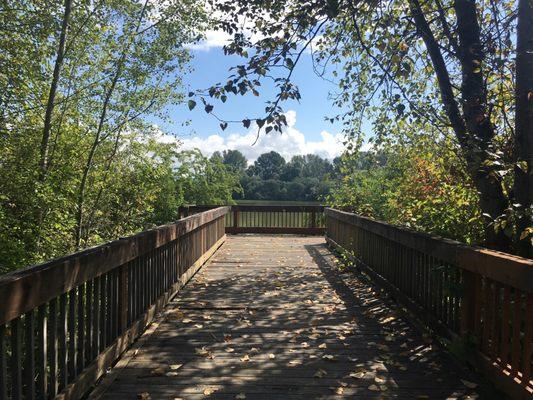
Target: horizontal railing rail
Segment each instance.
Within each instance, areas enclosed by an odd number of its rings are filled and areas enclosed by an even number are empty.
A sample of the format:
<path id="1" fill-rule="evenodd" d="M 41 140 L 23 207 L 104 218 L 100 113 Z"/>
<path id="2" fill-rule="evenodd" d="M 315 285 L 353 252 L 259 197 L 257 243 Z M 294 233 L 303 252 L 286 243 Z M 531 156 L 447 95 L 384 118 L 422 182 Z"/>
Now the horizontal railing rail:
<path id="1" fill-rule="evenodd" d="M 52 261 L 5 275 L 0 278 L 0 399 L 49 399 L 54 398 L 79 399 L 106 371 L 146 328 L 154 316 L 191 277 L 225 239 L 224 219 L 230 207 L 220 207 L 185 218 L 173 223 L 92 248 Z"/>
<path id="2" fill-rule="evenodd" d="M 318 205 L 231 205 L 231 212 L 227 214 L 225 221 L 226 225 L 226 232 L 230 234 L 248 233 L 269 234 L 293 234 L 316 235 L 323 235 L 325 230 L 324 206 Z M 204 205 L 202 206 L 186 206 L 181 208 L 182 215 L 189 215 L 217 207 L 212 205 Z"/>
<path id="3" fill-rule="evenodd" d="M 533 261 L 503 253 L 469 246 L 453 241 L 417 232 L 376 221 L 350 213 L 328 208 L 325 210 L 326 222 L 326 238 L 330 244 L 341 249 L 356 260 L 369 275 L 384 285 L 418 317 L 441 334 L 453 340 L 462 341 L 468 358 L 506 392 L 515 398 L 530 398 L 533 394 L 533 383 L 531 376 L 533 341 Z"/>

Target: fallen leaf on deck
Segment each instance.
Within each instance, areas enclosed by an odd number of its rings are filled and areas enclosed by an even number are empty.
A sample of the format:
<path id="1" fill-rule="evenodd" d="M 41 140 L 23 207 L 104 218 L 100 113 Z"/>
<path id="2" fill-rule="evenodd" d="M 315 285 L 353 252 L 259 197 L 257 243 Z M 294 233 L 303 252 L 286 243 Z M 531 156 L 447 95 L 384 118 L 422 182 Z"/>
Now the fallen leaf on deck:
<path id="1" fill-rule="evenodd" d="M 319 345 L 318 348 L 326 348 L 327 347 L 326 343 L 323 343 Z"/>
<path id="2" fill-rule="evenodd" d="M 359 372 L 353 372 L 349 374 L 349 378 L 350 377 L 357 379 L 360 379 L 364 378 L 365 374 L 365 372 L 361 371 Z"/>
<path id="3" fill-rule="evenodd" d="M 151 371 L 151 375 L 154 376 L 161 376 L 165 374 L 166 370 L 164 367 L 159 367 L 152 370 Z"/>
<path id="4" fill-rule="evenodd" d="M 208 395 L 212 394 L 215 390 L 216 389 L 210 388 L 205 388 L 203 392 L 203 394 L 207 396 Z"/>
<path id="5" fill-rule="evenodd" d="M 247 362 L 250 361 L 250 358 L 248 354 L 245 354 L 244 356 L 239 359 L 243 362 Z"/>
<path id="6" fill-rule="evenodd" d="M 270 353 L 269 356 L 270 359 L 274 359 L 275 358 L 275 354 Z"/>
<path id="7" fill-rule="evenodd" d="M 244 393 L 238 393 L 235 397 L 235 399 L 237 399 L 241 400 L 246 399 L 246 394 Z"/>
<path id="8" fill-rule="evenodd" d="M 369 386 L 368 389 L 372 391 L 380 391 L 380 389 L 377 385 L 373 384 Z"/>
<path id="9" fill-rule="evenodd" d="M 142 400 L 150 400 L 151 398 L 150 394 L 147 392 L 144 392 L 137 394 L 137 399 Z"/>
<path id="10" fill-rule="evenodd" d="M 176 370 L 182 367 L 184 365 L 182 364 L 172 364 L 171 366 L 170 364 L 170 369 L 172 370 Z"/>
<path id="11" fill-rule="evenodd" d="M 467 387 L 471 389 L 473 389 L 477 387 L 477 384 L 466 380 L 461 380 L 462 383 Z"/>
<path id="12" fill-rule="evenodd" d="M 319 378 L 321 378 L 327 375 L 327 372 L 323 369 L 318 369 L 314 375 L 314 377 Z"/>

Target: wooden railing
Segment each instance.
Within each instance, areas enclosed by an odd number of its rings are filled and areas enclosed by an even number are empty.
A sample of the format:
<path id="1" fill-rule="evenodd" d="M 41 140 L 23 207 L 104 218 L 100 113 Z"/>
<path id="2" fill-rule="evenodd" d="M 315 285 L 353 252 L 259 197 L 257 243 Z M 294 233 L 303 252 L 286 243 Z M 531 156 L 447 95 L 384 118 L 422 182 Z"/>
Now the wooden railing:
<path id="1" fill-rule="evenodd" d="M 325 230 L 324 207 L 319 205 L 233 205 L 225 220 L 226 228 L 226 232 L 231 234 L 246 233 L 273 234 L 290 234 L 323 235 Z M 182 215 L 188 215 L 214 208 L 219 206 L 205 205 L 207 206 L 186 206 L 181 208 Z"/>
<path id="2" fill-rule="evenodd" d="M 394 296 L 406 305 L 422 320 L 441 334 L 466 345 L 466 355 L 473 364 L 486 372 L 493 381 L 514 398 L 533 398 L 533 384 L 531 380 L 533 341 L 533 261 L 503 253 L 467 246 L 457 242 L 415 232 L 333 209 L 326 209 L 326 236 L 329 243 L 342 249 L 357 260 L 359 265 L 372 277 L 391 290 Z"/>
<path id="3" fill-rule="evenodd" d="M 66 399 L 80 398 L 144 330 L 154 316 L 189 279 L 225 239 L 224 219 L 230 208 L 221 207 L 182 219 L 178 222 L 115 241 L 40 265 L 15 272 L 0 278 L 0 399 L 50 399 L 56 397 Z"/>

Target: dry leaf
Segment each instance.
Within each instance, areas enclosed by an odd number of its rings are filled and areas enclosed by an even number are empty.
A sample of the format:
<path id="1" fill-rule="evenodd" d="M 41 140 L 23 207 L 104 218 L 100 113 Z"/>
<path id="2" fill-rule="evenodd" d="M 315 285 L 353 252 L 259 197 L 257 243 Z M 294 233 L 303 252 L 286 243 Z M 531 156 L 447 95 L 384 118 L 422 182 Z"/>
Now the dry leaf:
<path id="1" fill-rule="evenodd" d="M 274 359 L 276 357 L 275 354 L 270 353 L 269 356 L 270 359 Z"/>
<path id="2" fill-rule="evenodd" d="M 248 354 L 245 354 L 244 356 L 239 359 L 243 362 L 247 362 L 250 361 L 250 358 Z"/>
<path id="3" fill-rule="evenodd" d="M 216 389 L 211 388 L 207 387 L 209 388 L 205 388 L 203 392 L 203 394 L 207 396 L 208 395 L 212 394 L 215 390 Z"/>
<path id="4" fill-rule="evenodd" d="M 178 376 L 178 373 L 176 372 L 170 371 L 172 372 L 168 372 L 164 375 L 170 377 Z"/>
<path id="5" fill-rule="evenodd" d="M 477 387 L 477 384 L 466 380 L 461 380 L 462 383 L 467 387 L 471 389 L 473 389 Z"/>
<path id="6" fill-rule="evenodd" d="M 151 371 L 151 375 L 154 376 L 161 376 L 165 374 L 166 370 L 164 367 L 159 367 L 152 370 Z"/>
<path id="7" fill-rule="evenodd" d="M 242 393 L 238 393 L 235 397 L 235 399 L 243 400 L 246 399 L 246 394 L 241 392 Z"/>
<path id="8" fill-rule="evenodd" d="M 321 378 L 327 375 L 327 372 L 323 369 L 319 369 L 315 372 L 314 377 L 319 378 Z"/>
<path id="9" fill-rule="evenodd" d="M 182 367 L 184 365 L 182 364 L 172 364 L 171 366 L 170 364 L 170 369 L 172 370 L 176 370 Z"/>
<path id="10" fill-rule="evenodd" d="M 379 384 L 382 384 L 386 382 L 386 379 L 382 377 L 376 376 L 374 379 L 375 382 Z"/>
<path id="11" fill-rule="evenodd" d="M 234 351 L 235 349 L 230 347 L 229 347 L 224 350 L 229 353 L 235 352 Z"/>
<path id="12" fill-rule="evenodd" d="M 327 347 L 326 343 L 323 343 L 319 345 L 318 348 L 322 348 L 320 349 L 325 348 Z"/>
<path id="13" fill-rule="evenodd" d="M 364 378 L 364 377 L 366 373 L 362 371 L 358 372 L 353 372 L 349 374 L 349 376 L 356 379 L 360 379 Z"/>
<path id="14" fill-rule="evenodd" d="M 150 394 L 147 392 L 144 392 L 137 394 L 137 399 L 142 400 L 150 400 L 151 398 Z"/>
<path id="15" fill-rule="evenodd" d="M 369 386 L 368 389 L 372 391 L 380 391 L 380 389 L 377 385 L 373 384 Z"/>

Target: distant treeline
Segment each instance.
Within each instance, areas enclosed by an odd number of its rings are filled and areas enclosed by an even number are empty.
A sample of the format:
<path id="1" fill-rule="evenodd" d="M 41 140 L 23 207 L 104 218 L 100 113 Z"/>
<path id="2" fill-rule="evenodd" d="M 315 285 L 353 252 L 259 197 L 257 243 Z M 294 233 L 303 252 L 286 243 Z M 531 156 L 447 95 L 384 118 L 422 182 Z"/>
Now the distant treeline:
<path id="1" fill-rule="evenodd" d="M 225 150 L 223 153 L 216 152 L 212 155 L 211 160 L 219 160 L 235 173 L 239 173 L 242 191 L 234 194 L 234 199 L 261 200 L 284 200 L 319 201 L 325 198 L 331 191 L 335 177 L 339 174 L 339 168 L 340 158 L 335 158 L 332 163 L 329 160 L 313 154 L 293 156 L 288 162 L 278 153 L 273 151 L 260 155 L 254 163 L 249 165 L 245 156 L 239 150 Z"/>

